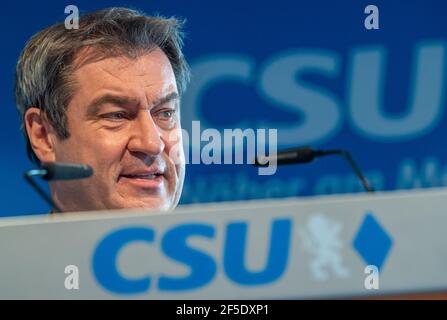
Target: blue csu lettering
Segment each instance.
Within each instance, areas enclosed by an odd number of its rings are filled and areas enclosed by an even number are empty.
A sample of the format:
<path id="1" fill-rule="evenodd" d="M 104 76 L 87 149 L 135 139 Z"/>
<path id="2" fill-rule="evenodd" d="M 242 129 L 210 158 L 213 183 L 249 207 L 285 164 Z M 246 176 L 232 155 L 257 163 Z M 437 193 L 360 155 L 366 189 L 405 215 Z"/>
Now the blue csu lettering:
<path id="1" fill-rule="evenodd" d="M 223 269 L 227 277 L 232 281 L 240 285 L 250 286 L 267 284 L 279 279 L 287 267 L 292 223 L 290 219 L 277 219 L 272 222 L 268 252 L 264 269 L 259 271 L 251 271 L 246 268 L 245 262 L 247 243 L 248 222 L 236 222 L 228 223 L 225 230 L 225 236 L 223 252 Z M 161 236 L 160 251 L 168 258 L 189 267 L 190 273 L 185 276 L 172 276 L 162 273 L 158 277 L 158 291 L 169 292 L 197 289 L 211 282 L 216 275 L 218 269 L 215 259 L 207 253 L 188 245 L 188 239 L 195 237 L 204 238 L 211 241 L 215 240 L 216 229 L 212 224 L 180 224 L 169 229 Z M 135 226 L 120 229 L 112 232 L 104 237 L 97 246 L 93 256 L 93 273 L 99 283 L 107 290 L 121 294 L 135 294 L 147 292 L 151 288 L 152 277 L 148 275 L 137 279 L 126 278 L 117 268 L 117 258 L 120 251 L 124 246 L 134 242 L 146 242 L 154 245 L 156 237 L 156 231 L 150 227 Z"/>
<path id="2" fill-rule="evenodd" d="M 192 64 L 194 78 L 183 99 L 182 117 L 187 131 L 191 132 L 188 123 L 199 118 L 203 129 L 216 127 L 205 116 L 202 100 L 208 90 L 231 83 L 254 87 L 261 99 L 267 102 L 273 108 L 295 114 L 303 120 L 299 122 L 264 122 L 268 119 L 253 123 L 251 127 L 275 127 L 281 132 L 279 144 L 284 145 L 295 145 L 320 144 L 333 138 L 344 126 L 345 117 L 355 133 L 374 141 L 407 141 L 424 135 L 440 124 L 445 107 L 447 51 L 447 42 L 435 39 L 418 42 L 415 46 L 412 66 L 408 68 L 412 73 L 411 77 L 403 77 L 402 82 L 410 78 L 406 110 L 397 115 L 387 112 L 385 94 L 389 86 L 386 82 L 388 50 L 385 46 L 363 46 L 353 48 L 344 62 L 339 52 L 319 49 L 304 49 L 288 50 L 275 55 L 265 61 L 261 66 L 257 66 L 256 61 L 253 57 L 240 55 L 214 55 L 202 57 Z M 310 83 L 305 78 L 310 75 L 331 79 L 343 76 L 346 78 L 345 93 L 336 93 L 321 85 Z M 246 122 L 232 123 L 233 127 L 246 128 Z M 345 96 L 345 101 L 340 100 L 339 96 Z M 342 65 L 347 66 L 343 74 Z"/>

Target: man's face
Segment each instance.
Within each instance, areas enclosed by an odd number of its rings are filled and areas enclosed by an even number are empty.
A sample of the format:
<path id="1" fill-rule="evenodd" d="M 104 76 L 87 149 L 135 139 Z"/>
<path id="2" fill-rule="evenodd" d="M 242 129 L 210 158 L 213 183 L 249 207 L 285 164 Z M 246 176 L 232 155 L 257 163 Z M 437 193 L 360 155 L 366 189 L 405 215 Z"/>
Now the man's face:
<path id="1" fill-rule="evenodd" d="M 75 71 L 74 76 L 78 85 L 66 110 L 68 122 L 69 139 L 55 141 L 55 158 L 57 162 L 85 163 L 91 166 L 95 173 L 91 178 L 71 181 L 55 182 L 51 184 L 53 198 L 63 211 L 75 211 L 141 207 L 162 210 L 174 208 L 178 203 L 184 181 L 184 156 L 182 147 L 178 92 L 175 78 L 170 62 L 164 53 L 158 48 L 136 59 L 121 57 L 109 58 L 83 65 Z"/>

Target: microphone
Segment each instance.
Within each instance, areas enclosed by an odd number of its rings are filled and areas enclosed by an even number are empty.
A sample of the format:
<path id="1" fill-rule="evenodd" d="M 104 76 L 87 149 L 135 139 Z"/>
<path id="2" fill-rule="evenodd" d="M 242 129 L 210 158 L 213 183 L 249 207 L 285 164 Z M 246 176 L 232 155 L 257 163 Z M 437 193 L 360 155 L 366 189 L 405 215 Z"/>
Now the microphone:
<path id="1" fill-rule="evenodd" d="M 90 177 L 93 173 L 93 169 L 89 166 L 84 164 L 66 163 L 41 163 L 41 168 L 37 169 L 33 169 L 28 171 L 24 174 L 24 177 L 27 181 L 52 208 L 57 212 L 61 212 L 60 208 L 55 204 L 49 195 L 45 193 L 32 178 L 38 176 L 47 181 L 64 180 L 69 180 L 80 179 Z"/>
<path id="2" fill-rule="evenodd" d="M 42 163 L 42 169 L 46 170 L 46 173 L 41 176 L 41 178 L 48 181 L 53 180 L 68 180 L 85 178 L 90 177 L 93 173 L 92 168 L 87 165 L 83 164 L 61 163 Z"/>
<path id="3" fill-rule="evenodd" d="M 277 165 L 300 164 L 312 162 L 316 158 L 331 155 L 337 155 L 342 156 L 346 160 L 347 160 L 356 175 L 359 179 L 362 185 L 367 192 L 374 192 L 374 189 L 371 187 L 358 166 L 353 159 L 350 153 L 344 150 L 339 149 L 323 150 L 314 150 L 309 147 L 303 147 L 299 148 L 296 148 L 280 151 L 274 156 L 256 157 L 254 164 L 256 166 L 268 166 L 268 164 L 274 157 Z"/>

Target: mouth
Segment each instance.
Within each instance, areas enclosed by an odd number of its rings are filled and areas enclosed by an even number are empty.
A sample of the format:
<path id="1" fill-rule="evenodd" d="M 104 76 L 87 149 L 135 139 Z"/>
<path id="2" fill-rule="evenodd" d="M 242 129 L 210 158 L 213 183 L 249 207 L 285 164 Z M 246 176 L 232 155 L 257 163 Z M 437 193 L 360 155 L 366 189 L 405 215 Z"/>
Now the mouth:
<path id="1" fill-rule="evenodd" d="M 149 180 L 153 180 L 159 177 L 161 177 L 164 175 L 161 173 L 146 174 L 142 173 L 144 174 L 123 174 L 119 176 L 122 177 L 130 179 L 138 179 Z"/>
<path id="2" fill-rule="evenodd" d="M 137 188 L 150 189 L 159 189 L 163 185 L 164 181 L 164 173 L 155 169 L 154 171 L 150 172 L 138 172 L 126 173 L 120 174 L 118 181 L 122 183 L 125 183 Z"/>

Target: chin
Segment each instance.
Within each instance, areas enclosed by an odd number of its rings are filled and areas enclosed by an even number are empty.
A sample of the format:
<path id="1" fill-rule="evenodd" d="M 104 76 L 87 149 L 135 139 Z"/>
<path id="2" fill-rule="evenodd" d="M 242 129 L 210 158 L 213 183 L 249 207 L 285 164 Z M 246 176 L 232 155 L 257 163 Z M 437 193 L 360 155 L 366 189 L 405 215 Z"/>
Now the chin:
<path id="1" fill-rule="evenodd" d="M 138 200 L 137 200 L 130 202 L 123 203 L 120 205 L 116 206 L 116 208 L 123 209 L 148 209 L 158 211 L 167 211 L 171 209 L 172 205 L 164 200 L 151 199 L 150 201 Z"/>

